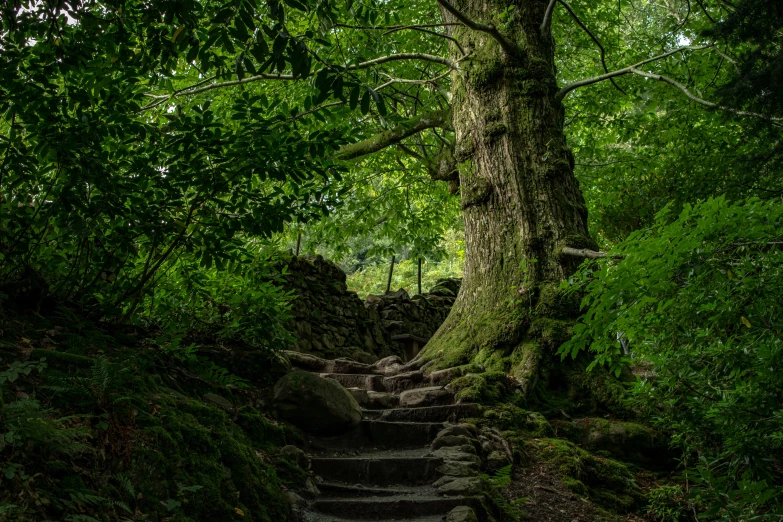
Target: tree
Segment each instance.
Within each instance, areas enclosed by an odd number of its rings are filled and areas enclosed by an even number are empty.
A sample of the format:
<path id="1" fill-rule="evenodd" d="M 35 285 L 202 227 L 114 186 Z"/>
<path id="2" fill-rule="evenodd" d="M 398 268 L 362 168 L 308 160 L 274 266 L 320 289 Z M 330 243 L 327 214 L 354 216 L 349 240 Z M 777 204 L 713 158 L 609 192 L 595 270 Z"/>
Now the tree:
<path id="1" fill-rule="evenodd" d="M 396 148 L 418 164 L 433 179 L 447 182 L 452 192 L 459 189 L 466 236 L 465 279 L 451 315 L 427 348 L 427 358 L 442 353 L 441 364 L 465 363 L 479 356 L 512 371 L 529 392 L 538 378 L 540 361 L 564 339 L 576 308 L 557 293 L 557 284 L 573 273 L 583 258 L 600 255 L 588 229 L 587 207 L 574 174 L 574 158 L 564 134 L 564 100 L 578 89 L 611 82 L 618 97 L 635 84 L 618 84 L 625 75 L 662 83 L 694 104 L 771 124 L 779 120 L 746 108 L 730 108 L 707 100 L 689 81 L 662 74 L 671 60 L 676 74 L 690 73 L 690 55 L 707 54 L 699 79 L 713 71 L 711 60 L 726 53 L 679 21 L 641 48 L 617 45 L 629 65 L 609 71 L 604 46 L 569 4 L 560 0 L 517 2 L 439 1 L 431 3 L 405 1 L 321 2 L 236 0 L 187 4 L 64 0 L 56 4 L 18 3 L 4 12 L 4 36 L 21 55 L 32 50 L 59 75 L 92 33 L 101 35 L 74 67 L 119 62 L 120 84 L 129 86 L 127 92 L 94 85 L 89 73 L 79 78 L 84 101 L 108 88 L 109 107 L 138 126 L 148 128 L 170 144 L 170 158 L 157 160 L 157 164 L 182 164 L 183 187 L 201 186 L 197 171 L 207 168 L 213 153 L 201 153 L 195 166 L 177 157 L 195 129 L 211 125 L 200 117 L 206 97 L 232 117 L 238 145 L 209 136 L 231 150 L 219 163 L 225 180 L 235 180 L 237 161 L 251 179 L 270 179 L 266 172 L 276 168 L 285 187 L 274 190 L 266 181 L 257 185 L 263 196 L 286 194 L 327 206 L 340 204 L 340 195 L 327 189 L 340 183 L 337 164 Z M 586 42 L 600 50 L 600 60 L 576 62 L 579 70 L 557 74 L 554 30 L 569 17 L 581 31 L 577 40 L 561 42 L 569 53 Z M 209 227 L 231 227 L 238 215 L 254 222 L 239 192 L 207 197 L 216 204 Z M 46 84 L 54 99 L 67 103 L 71 77 L 62 74 L 62 84 L 47 82 L 13 64 L 8 68 L 33 101 L 36 82 Z M 28 115 L 11 110 L 5 120 L 11 136 L 20 128 L 30 137 L 34 127 Z M 295 187 L 303 169 L 308 181 L 322 176 L 324 198 L 314 182 L 303 195 Z M 272 208 L 256 197 L 250 199 L 270 211 L 278 231 L 281 213 L 291 198 Z M 149 240 L 152 266 L 165 253 Z M 37 29 L 31 33 L 14 33 L 20 20 Z M 259 152 L 252 163 L 243 163 L 245 150 Z M 23 162 L 8 148 L 3 161 Z M 209 190 L 210 181 L 200 188 L 195 203 Z M 217 245 L 206 258 L 218 257 L 223 248 Z M 162 142 L 141 140 L 152 151 Z M 138 142 L 140 129 L 133 139 L 124 136 L 120 143 Z M 612 6 L 600 4 L 598 11 L 604 17 Z M 34 71 L 41 60 L 23 62 Z M 118 158 L 137 153 L 127 146 Z M 54 177 L 61 161 L 47 167 Z M 164 125 L 153 123 L 166 118 L 175 123 Z M 66 112 L 73 122 L 82 115 Z M 289 151 L 277 158 L 275 148 Z M 46 135 L 40 122 L 35 132 Z M 151 277 L 144 267 L 142 282 Z"/>

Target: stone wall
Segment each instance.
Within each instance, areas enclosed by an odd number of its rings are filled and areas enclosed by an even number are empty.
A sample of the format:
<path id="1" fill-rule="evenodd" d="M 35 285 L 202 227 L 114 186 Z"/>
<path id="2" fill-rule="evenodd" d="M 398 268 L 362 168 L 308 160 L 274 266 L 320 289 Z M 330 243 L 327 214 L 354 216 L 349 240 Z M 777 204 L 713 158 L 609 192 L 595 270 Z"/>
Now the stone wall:
<path id="1" fill-rule="evenodd" d="M 426 341 L 432 336 L 448 314 L 459 289 L 460 279 L 443 279 L 428 293 L 411 297 L 403 290 L 380 296 L 368 296 L 367 301 L 362 301 L 355 292 L 347 291 L 346 275 L 339 267 L 319 256 L 293 256 L 286 262 L 285 286 L 295 294 L 292 310 L 293 320 L 287 325 L 297 339 L 293 350 L 326 358 L 348 357 L 363 362 L 370 362 L 389 355 L 402 355 L 407 342 L 399 338 L 409 336 Z"/>

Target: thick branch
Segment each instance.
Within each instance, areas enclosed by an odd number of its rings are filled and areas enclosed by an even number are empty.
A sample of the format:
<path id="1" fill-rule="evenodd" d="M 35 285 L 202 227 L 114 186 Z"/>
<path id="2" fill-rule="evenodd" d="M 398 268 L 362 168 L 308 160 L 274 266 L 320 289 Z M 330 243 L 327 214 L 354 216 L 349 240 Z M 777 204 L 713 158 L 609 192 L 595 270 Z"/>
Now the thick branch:
<path id="1" fill-rule="evenodd" d="M 571 91 L 575 89 L 604 81 L 620 76 L 632 73 L 634 69 L 645 64 L 660 60 L 683 51 L 692 50 L 701 50 L 713 47 L 710 45 L 697 47 L 689 46 L 681 47 L 642 61 L 627 67 L 598 76 L 577 81 L 560 89 L 556 95 L 556 99 L 561 100 Z"/>
<path id="2" fill-rule="evenodd" d="M 608 255 L 604 252 L 600 252 L 587 249 L 578 249 L 570 247 L 564 247 L 560 249 L 560 254 L 578 257 L 594 259 L 604 258 Z"/>
<path id="3" fill-rule="evenodd" d="M 517 53 L 516 47 L 510 42 L 493 26 L 479 23 L 471 19 L 446 0 L 437 0 L 441 6 L 458 20 L 471 29 L 489 34 L 492 38 L 496 40 L 507 55 L 512 56 Z"/>
<path id="4" fill-rule="evenodd" d="M 545 13 L 544 18 L 540 27 L 540 34 L 542 38 L 549 33 L 554 10 L 554 8 L 558 0 L 550 0 Z"/>
<path id="5" fill-rule="evenodd" d="M 450 111 L 443 110 L 426 113 L 408 122 L 401 124 L 368 139 L 342 147 L 336 154 L 336 158 L 342 160 L 349 160 L 376 152 L 395 144 L 410 136 L 431 128 L 450 128 Z"/>

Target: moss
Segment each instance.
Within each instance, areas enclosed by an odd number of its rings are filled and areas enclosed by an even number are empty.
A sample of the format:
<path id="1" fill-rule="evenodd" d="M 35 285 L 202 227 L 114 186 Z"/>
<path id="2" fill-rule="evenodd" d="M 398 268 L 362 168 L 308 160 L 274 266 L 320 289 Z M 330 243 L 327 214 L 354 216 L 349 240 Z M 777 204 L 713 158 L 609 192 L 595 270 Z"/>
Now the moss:
<path id="1" fill-rule="evenodd" d="M 469 45 L 473 47 L 471 57 L 464 63 L 463 68 L 466 74 L 468 84 L 475 90 L 484 90 L 498 83 L 504 77 L 506 66 L 502 58 L 503 54 L 498 43 L 494 40 L 490 38 L 482 38 L 477 41 L 475 45 Z"/>
<path id="2" fill-rule="evenodd" d="M 549 162 L 546 167 L 546 176 L 551 179 L 556 180 L 570 176 L 573 168 L 567 157 L 562 157 Z"/>
<path id="3" fill-rule="evenodd" d="M 582 360 L 566 361 L 560 368 L 568 387 L 567 391 L 568 399 L 572 401 L 574 410 L 612 413 L 613 417 L 624 419 L 631 418 L 634 414 L 625 403 L 626 390 L 623 384 L 623 379 L 618 379 L 603 368 L 597 367 L 590 371 L 586 370 L 587 361 Z"/>
<path id="4" fill-rule="evenodd" d="M 570 442 L 559 439 L 542 439 L 536 442 L 539 449 L 538 459 L 553 465 L 561 475 L 563 484 L 576 493 L 584 495 L 602 507 L 618 512 L 627 512 L 638 506 L 642 499 L 641 491 L 627 466 L 615 460 L 594 455 L 576 446 Z"/>
<path id="5" fill-rule="evenodd" d="M 537 315 L 544 317 L 559 319 L 567 319 L 576 317 L 579 313 L 579 297 L 560 289 L 558 283 L 544 283 L 539 286 L 539 293 L 535 310 Z"/>
<path id="6" fill-rule="evenodd" d="M 95 359 L 86 356 L 73 354 L 68 352 L 49 350 L 35 349 L 30 353 L 30 358 L 36 360 L 42 358 L 46 358 L 46 362 L 48 366 L 55 367 L 62 370 L 66 370 L 70 366 L 84 369 L 91 368 L 94 364 Z"/>
<path id="7" fill-rule="evenodd" d="M 490 404 L 500 402 L 510 392 L 510 388 L 508 378 L 504 372 L 488 372 L 479 374 L 469 374 L 458 378 L 451 382 L 450 387 L 455 393 L 455 399 L 464 402 L 471 402 L 485 404 Z"/>
<path id="8" fill-rule="evenodd" d="M 465 68 L 470 86 L 477 90 L 483 90 L 498 83 L 503 78 L 505 66 L 503 62 L 499 57 L 494 55 L 487 57 L 485 52 L 485 57 L 480 57 L 470 60 L 470 62 Z"/>
<path id="9" fill-rule="evenodd" d="M 510 355 L 520 342 L 523 331 L 528 319 L 528 310 L 521 307 L 511 308 L 502 307 L 478 316 L 475 315 L 465 320 L 462 326 L 458 328 L 445 329 L 443 334 L 437 338 L 432 340 L 425 346 L 422 357 L 425 361 L 435 360 L 433 369 L 449 368 L 473 363 L 478 354 L 484 351 L 497 353 L 501 357 Z"/>
<path id="10" fill-rule="evenodd" d="M 550 62 L 545 59 L 535 55 L 534 53 L 530 53 L 525 67 L 528 77 L 535 79 L 540 79 L 540 80 L 549 78 L 553 76 L 552 68 Z"/>
<path id="11" fill-rule="evenodd" d="M 462 184 L 462 206 L 463 210 L 472 206 L 480 205 L 488 200 L 492 194 L 493 190 L 493 187 L 491 183 L 485 180 L 475 178 L 470 181 L 466 179 Z"/>
<path id="12" fill-rule="evenodd" d="M 547 95 L 548 89 L 545 83 L 534 79 L 529 79 L 518 82 L 516 86 L 516 93 L 519 97 L 530 98 L 539 98 Z"/>
<path id="13" fill-rule="evenodd" d="M 573 325 L 573 320 L 556 319 L 544 316 L 539 316 L 531 325 L 527 335 L 538 340 L 547 348 L 551 350 L 555 350 L 562 344 L 569 339 Z"/>
<path id="14" fill-rule="evenodd" d="M 563 238 L 560 242 L 560 247 L 568 247 L 582 249 L 582 248 L 595 249 L 596 245 L 593 239 L 588 236 L 584 236 L 576 234 L 572 234 Z"/>
<path id="15" fill-rule="evenodd" d="M 455 158 L 458 163 L 463 163 L 470 159 L 473 155 L 475 151 L 475 146 L 473 139 L 470 135 L 464 135 L 459 141 L 456 146 L 455 151 Z"/>
<path id="16" fill-rule="evenodd" d="M 279 488 L 280 481 L 271 465 L 264 462 L 256 453 L 261 441 L 253 442 L 239 426 L 233 424 L 227 414 L 217 406 L 193 400 L 176 400 L 165 397 L 159 397 L 160 418 L 147 421 L 150 425 L 143 429 L 144 439 L 149 442 L 134 452 L 131 459 L 136 488 L 141 494 L 147 511 L 169 498 L 176 498 L 180 486 L 200 486 L 198 494 L 184 496 L 183 511 L 197 520 L 215 519 L 228 520 L 235 518 L 235 508 L 243 510 L 246 520 L 270 522 L 285 519 L 288 508 Z M 142 470 L 155 470 L 151 475 Z M 254 418 L 246 411 L 244 417 Z"/>
<path id="17" fill-rule="evenodd" d="M 494 121 L 488 124 L 487 124 L 483 131 L 484 143 L 490 143 L 494 141 L 499 137 L 503 135 L 507 132 L 507 126 L 500 122 Z"/>

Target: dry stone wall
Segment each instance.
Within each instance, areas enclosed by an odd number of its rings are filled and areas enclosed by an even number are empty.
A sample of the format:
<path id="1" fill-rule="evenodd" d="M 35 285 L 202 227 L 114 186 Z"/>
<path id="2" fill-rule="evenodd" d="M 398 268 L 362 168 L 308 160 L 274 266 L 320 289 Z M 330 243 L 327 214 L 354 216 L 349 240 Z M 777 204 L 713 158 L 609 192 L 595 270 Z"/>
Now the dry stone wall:
<path id="1" fill-rule="evenodd" d="M 392 337 L 408 335 L 427 340 L 432 336 L 448 314 L 459 290 L 460 279 L 443 279 L 428 293 L 411 297 L 403 289 L 381 296 L 370 296 L 363 302 L 356 293 L 348 290 L 346 284 L 346 275 L 339 267 L 320 256 L 292 256 L 286 262 L 285 286 L 295 294 L 292 310 L 293 317 L 288 326 L 297 340 L 292 350 L 325 358 L 347 357 L 364 362 L 372 362 L 387 355 L 403 355 L 403 344 Z"/>

